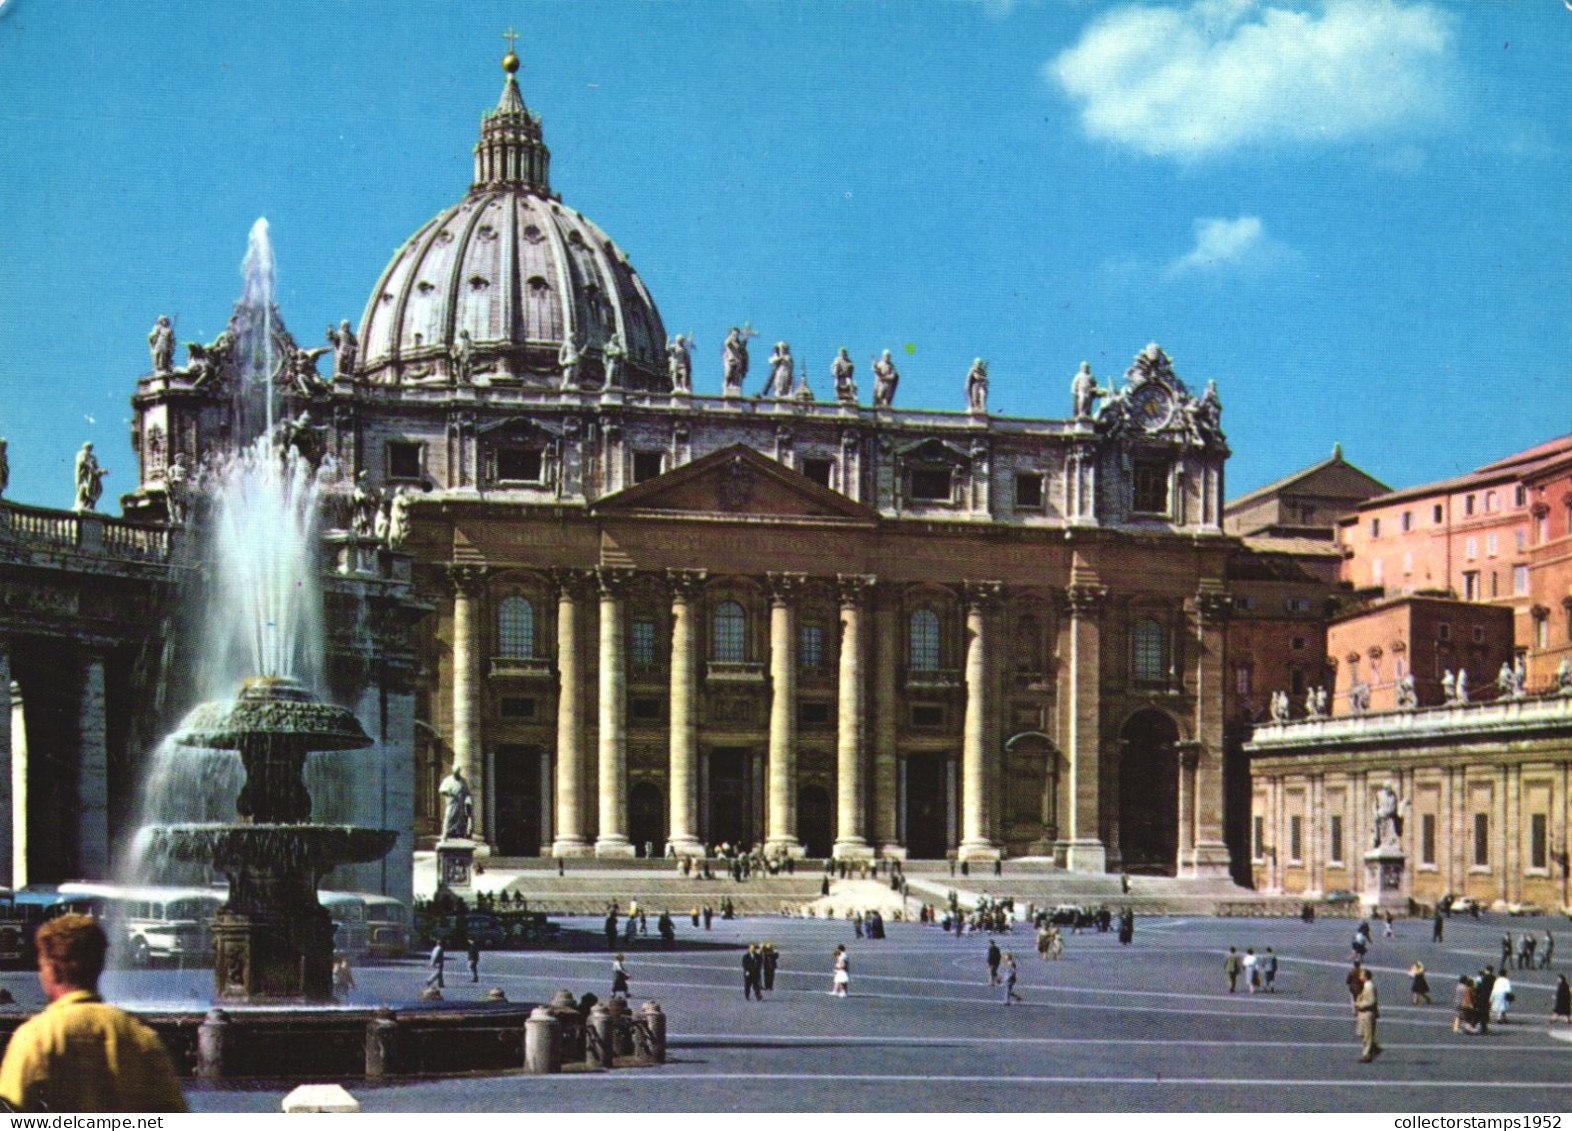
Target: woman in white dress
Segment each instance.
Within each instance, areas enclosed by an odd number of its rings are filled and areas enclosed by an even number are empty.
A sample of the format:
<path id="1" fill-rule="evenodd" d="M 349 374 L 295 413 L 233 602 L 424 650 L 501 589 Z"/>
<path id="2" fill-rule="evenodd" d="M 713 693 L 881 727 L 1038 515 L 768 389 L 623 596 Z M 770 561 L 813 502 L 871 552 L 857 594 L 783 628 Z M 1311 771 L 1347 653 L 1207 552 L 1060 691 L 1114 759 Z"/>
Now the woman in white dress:
<path id="1" fill-rule="evenodd" d="M 834 970 L 832 982 L 832 996 L 848 997 L 849 977 L 849 961 L 844 944 L 836 948 L 834 959 Z"/>

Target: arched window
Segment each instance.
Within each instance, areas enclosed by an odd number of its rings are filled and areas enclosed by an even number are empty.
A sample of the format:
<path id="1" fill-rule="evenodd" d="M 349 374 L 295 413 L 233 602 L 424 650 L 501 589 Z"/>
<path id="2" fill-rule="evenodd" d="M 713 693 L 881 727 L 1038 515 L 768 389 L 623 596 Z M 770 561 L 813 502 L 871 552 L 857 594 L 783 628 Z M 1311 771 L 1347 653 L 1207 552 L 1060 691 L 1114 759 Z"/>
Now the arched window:
<path id="1" fill-rule="evenodd" d="M 913 671 L 932 671 L 940 668 L 940 641 L 939 618 L 931 609 L 924 608 L 913 611 L 910 621 L 910 661 Z"/>
<path id="2" fill-rule="evenodd" d="M 509 596 L 501 602 L 498 612 L 498 654 L 503 658 L 522 659 L 534 658 L 535 652 L 533 606 L 529 600 L 520 596 Z"/>
<path id="3" fill-rule="evenodd" d="M 742 663 L 745 659 L 746 618 L 742 607 L 734 601 L 724 601 L 715 608 L 712 621 L 713 641 L 713 660 L 723 663 Z"/>
<path id="4" fill-rule="evenodd" d="M 1166 634 L 1161 624 L 1153 618 L 1142 618 L 1136 622 L 1134 633 L 1134 679 L 1141 683 L 1166 683 L 1168 672 Z"/>
<path id="5" fill-rule="evenodd" d="M 1016 671 L 1026 673 L 1039 673 L 1043 671 L 1042 656 L 1042 631 L 1038 620 L 1031 615 L 1021 616 L 1017 622 L 1014 644 Z"/>

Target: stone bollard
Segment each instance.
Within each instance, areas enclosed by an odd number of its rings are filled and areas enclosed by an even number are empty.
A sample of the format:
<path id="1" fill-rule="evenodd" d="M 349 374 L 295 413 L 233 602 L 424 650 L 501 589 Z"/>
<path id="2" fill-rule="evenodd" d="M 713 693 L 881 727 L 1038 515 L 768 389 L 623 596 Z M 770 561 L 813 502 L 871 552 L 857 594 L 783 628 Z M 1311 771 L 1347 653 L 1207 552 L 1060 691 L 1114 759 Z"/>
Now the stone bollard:
<path id="1" fill-rule="evenodd" d="M 537 1007 L 532 1012 L 525 1025 L 525 1071 L 531 1074 L 556 1074 L 562 1071 L 561 1039 L 561 1024 L 548 1007 Z"/>
<path id="2" fill-rule="evenodd" d="M 399 1070 L 397 1053 L 398 1041 L 398 1023 L 393 1010 L 382 1008 L 367 1022 L 365 1038 L 365 1074 L 368 1078 L 396 1075 Z"/>
<path id="3" fill-rule="evenodd" d="M 597 1004 L 591 1008 L 587 1023 L 586 1044 L 586 1064 L 610 1069 L 613 1064 L 613 1018 L 608 1008 L 603 1004 Z"/>
<path id="4" fill-rule="evenodd" d="M 625 999 L 613 997 L 607 1004 L 612 1020 L 612 1045 L 614 1056 L 632 1057 L 634 1051 L 631 1009 Z"/>
<path id="5" fill-rule="evenodd" d="M 207 1013 L 198 1030 L 198 1054 L 195 1076 L 205 1079 L 219 1079 L 224 1077 L 226 1048 L 233 1026 L 226 1011 L 214 1008 Z"/>
<path id="6" fill-rule="evenodd" d="M 578 1011 L 575 997 L 571 991 L 563 988 L 555 994 L 548 1007 L 560 1022 L 560 1040 L 564 1062 L 584 1060 L 586 1055 L 585 1035 L 586 1031 L 586 1017 Z"/>
<path id="7" fill-rule="evenodd" d="M 639 1059 L 645 1063 L 663 1064 L 666 1060 L 666 1017 L 658 1003 L 654 1001 L 646 1001 L 638 1013 L 639 1031 L 641 1038 L 639 1053 Z"/>

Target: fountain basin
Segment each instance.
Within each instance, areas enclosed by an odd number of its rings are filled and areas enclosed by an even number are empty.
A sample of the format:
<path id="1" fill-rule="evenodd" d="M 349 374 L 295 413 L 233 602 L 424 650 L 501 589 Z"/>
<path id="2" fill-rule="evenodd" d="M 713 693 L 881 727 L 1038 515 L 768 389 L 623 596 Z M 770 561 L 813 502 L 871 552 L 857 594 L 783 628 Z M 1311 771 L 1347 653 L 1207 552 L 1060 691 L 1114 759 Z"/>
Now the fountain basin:
<path id="1" fill-rule="evenodd" d="M 239 694 L 234 700 L 203 703 L 192 709 L 177 729 L 175 741 L 185 746 L 240 750 L 260 740 L 277 747 L 291 747 L 300 751 L 343 751 L 363 748 L 373 743 L 355 716 L 347 709 L 318 701 L 297 681 L 281 677 L 254 677 L 245 681 Z"/>
<path id="2" fill-rule="evenodd" d="M 382 859 L 397 841 L 397 831 L 333 825 L 193 823 L 151 827 L 144 832 L 153 851 L 185 863 L 210 864 L 227 873 L 241 867 L 311 874 L 321 877 L 335 865 L 369 863 Z"/>

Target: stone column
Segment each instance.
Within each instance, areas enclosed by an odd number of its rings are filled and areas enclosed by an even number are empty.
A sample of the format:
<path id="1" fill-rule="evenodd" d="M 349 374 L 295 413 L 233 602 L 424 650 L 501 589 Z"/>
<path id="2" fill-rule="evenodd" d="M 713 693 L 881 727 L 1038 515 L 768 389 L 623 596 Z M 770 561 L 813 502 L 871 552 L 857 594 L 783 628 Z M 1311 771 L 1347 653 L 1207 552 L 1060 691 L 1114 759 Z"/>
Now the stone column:
<path id="1" fill-rule="evenodd" d="M 90 649 L 84 659 L 78 715 L 79 723 L 77 817 L 75 854 L 78 874 L 85 879 L 109 879 L 108 784 L 108 760 L 105 695 L 105 658 L 101 651 Z"/>
<path id="2" fill-rule="evenodd" d="M 580 644 L 582 609 L 586 595 L 585 577 L 580 571 L 565 569 L 554 572 L 553 577 L 557 592 L 557 662 L 559 686 L 557 708 L 555 837 L 552 843 L 552 854 L 559 857 L 589 856 L 591 847 L 585 832 L 583 797 L 586 774 L 582 708 L 583 695 Z"/>
<path id="3" fill-rule="evenodd" d="M 697 722 L 697 694 L 696 619 L 699 614 L 699 599 L 707 574 L 697 570 L 670 570 L 667 575 L 671 590 L 672 635 L 670 679 L 669 846 L 678 856 L 703 855 L 704 848 L 699 836 Z"/>
<path id="4" fill-rule="evenodd" d="M 1100 787 L 1100 683 L 1101 677 L 1100 618 L 1107 601 L 1107 589 L 1097 583 L 1095 575 L 1083 567 L 1072 567 L 1072 582 L 1067 588 L 1064 648 L 1067 661 L 1060 711 L 1064 719 L 1065 748 L 1070 768 L 1065 798 L 1067 836 L 1056 849 L 1056 856 L 1062 856 L 1063 866 L 1072 871 L 1102 872 L 1107 870 L 1107 850 L 1099 835 Z"/>
<path id="5" fill-rule="evenodd" d="M 1176 747 L 1178 770 L 1178 830 L 1177 859 L 1184 860 L 1193 852 L 1196 804 L 1196 770 L 1200 755 L 1199 743 L 1192 740 L 1177 742 Z"/>
<path id="6" fill-rule="evenodd" d="M 767 576 L 771 594 L 770 651 L 771 706 L 770 712 L 766 850 L 800 856 L 802 852 L 796 825 L 796 617 L 793 599 L 805 578 L 800 574 L 772 573 Z"/>
<path id="7" fill-rule="evenodd" d="M 958 853 L 964 860 L 992 860 L 1000 857 L 1001 849 L 993 834 L 992 799 L 989 788 L 989 762 L 998 755 L 988 744 L 991 629 L 991 615 L 998 605 L 1002 587 L 999 582 L 976 582 L 966 584 L 966 646 L 965 675 L 967 694 L 963 728 L 962 771 L 962 838 Z"/>
<path id="8" fill-rule="evenodd" d="M 837 824 L 834 856 L 844 858 L 872 857 L 873 852 L 866 839 L 866 780 L 864 738 L 866 714 L 864 671 L 864 651 L 863 610 L 866 594 L 874 579 L 868 576 L 843 574 L 838 576 L 841 622 L 837 716 L 838 722 L 837 762 Z"/>
<path id="9" fill-rule="evenodd" d="M 598 731 L 599 827 L 594 854 L 603 857 L 633 857 L 636 849 L 626 835 L 628 784 L 626 758 L 626 673 L 624 611 L 624 595 L 633 571 L 620 568 L 597 569 L 599 588 L 599 727 Z"/>
<path id="10" fill-rule="evenodd" d="M 1223 777 L 1224 726 L 1223 715 L 1225 684 L 1223 667 L 1226 647 L 1226 625 L 1233 606 L 1231 595 L 1218 587 L 1205 587 L 1194 598 L 1197 636 L 1195 686 L 1195 737 L 1200 744 L 1195 779 L 1194 804 L 1194 842 L 1190 856 L 1179 858 L 1180 875 L 1224 879 L 1230 875 L 1230 854 L 1223 837 L 1224 786 Z"/>
<path id="11" fill-rule="evenodd" d="M 472 839 L 483 846 L 489 831 L 485 826 L 490 785 L 485 778 L 480 729 L 481 720 L 480 699 L 482 648 L 481 619 L 487 567 L 475 565 L 449 565 L 448 575 L 453 588 L 452 703 L 452 741 L 455 765 L 461 769 L 470 786 L 473 806 Z"/>
<path id="12" fill-rule="evenodd" d="M 11 786 L 11 795 L 6 804 L 0 805 L 0 883 L 10 884 L 13 876 L 13 863 L 16 859 L 13 837 L 17 819 L 25 820 L 25 808 L 20 811 L 21 817 L 17 818 L 15 780 L 12 770 L 12 704 L 9 641 L 0 637 L 0 783 Z"/>
<path id="13" fill-rule="evenodd" d="M 881 855 L 905 859 L 905 831 L 897 825 L 902 799 L 897 740 L 897 678 L 901 667 L 896 594 L 885 592 L 877 596 L 874 614 L 874 626 L 876 666 L 874 672 L 873 786 L 875 819 L 874 834 Z"/>

